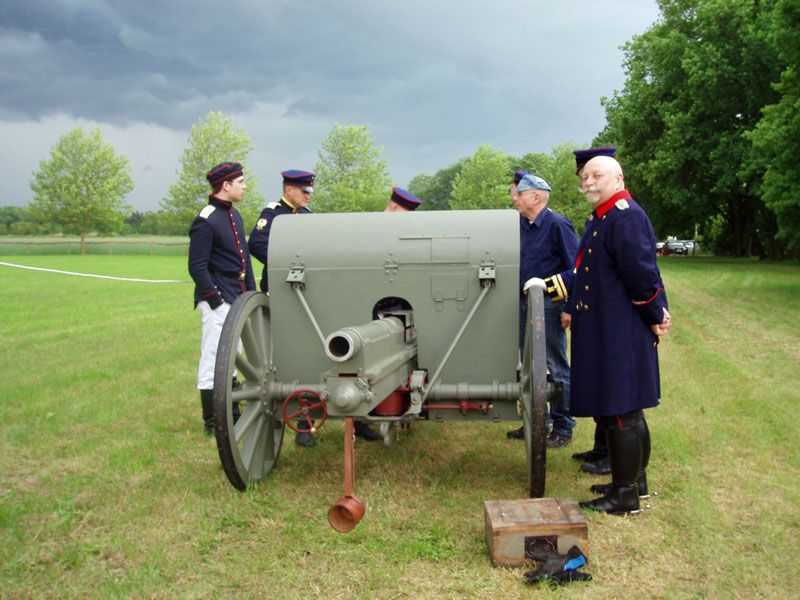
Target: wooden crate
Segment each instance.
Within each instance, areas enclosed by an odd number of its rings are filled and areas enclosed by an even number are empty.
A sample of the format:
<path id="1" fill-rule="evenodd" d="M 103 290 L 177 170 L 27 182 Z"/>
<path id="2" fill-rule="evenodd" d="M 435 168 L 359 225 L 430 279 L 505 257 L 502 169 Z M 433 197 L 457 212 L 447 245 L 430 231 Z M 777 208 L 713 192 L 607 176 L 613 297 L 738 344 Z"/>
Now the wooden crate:
<path id="1" fill-rule="evenodd" d="M 588 559 L 588 524 L 575 503 L 569 499 L 551 498 L 516 500 L 494 500 L 485 502 L 485 536 L 491 560 L 495 566 L 519 566 L 534 563 L 534 554 L 551 551 L 566 554 L 573 545 L 577 545 Z"/>

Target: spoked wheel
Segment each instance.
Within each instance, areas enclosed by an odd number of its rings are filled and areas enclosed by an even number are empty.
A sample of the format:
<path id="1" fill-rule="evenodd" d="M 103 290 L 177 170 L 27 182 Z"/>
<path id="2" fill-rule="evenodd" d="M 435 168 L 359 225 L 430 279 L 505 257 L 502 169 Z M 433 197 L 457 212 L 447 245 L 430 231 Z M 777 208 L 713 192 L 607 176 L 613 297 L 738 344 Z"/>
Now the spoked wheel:
<path id="1" fill-rule="evenodd" d="M 217 353 L 214 382 L 215 433 L 221 463 L 230 483 L 238 489 L 244 490 L 250 482 L 264 478 L 277 464 L 284 432 L 284 425 L 277 399 L 270 396 L 270 385 L 274 378 L 273 353 L 270 318 L 269 299 L 264 293 L 246 292 L 237 298 L 226 318 L 221 334 Z M 233 379 L 234 369 L 236 373 L 236 386 Z M 240 410 L 241 416 L 235 417 Z"/>
<path id="2" fill-rule="evenodd" d="M 543 281 L 540 288 L 536 283 L 529 289 L 527 299 L 527 313 L 521 376 L 522 406 L 523 425 L 528 472 L 530 497 L 544 497 L 546 474 L 546 413 L 547 409 L 546 356 L 544 312 Z"/>

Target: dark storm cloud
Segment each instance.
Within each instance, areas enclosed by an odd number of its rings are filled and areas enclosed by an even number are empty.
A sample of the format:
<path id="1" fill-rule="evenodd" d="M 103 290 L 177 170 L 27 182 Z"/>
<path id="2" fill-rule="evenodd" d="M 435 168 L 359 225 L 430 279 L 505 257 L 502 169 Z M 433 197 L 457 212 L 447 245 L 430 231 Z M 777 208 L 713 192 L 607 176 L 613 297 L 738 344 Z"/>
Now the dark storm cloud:
<path id="1" fill-rule="evenodd" d="M 556 142 L 588 142 L 604 125 L 600 99 L 623 84 L 619 46 L 647 28 L 658 14 L 653 0 L 574 0 L 557 4 L 543 0 L 462 0 L 458 2 L 346 0 L 125 1 L 121 0 L 0 0 L 0 151 L 9 173 L 31 173 L 56 139 L 78 121 L 101 125 L 115 141 L 119 150 L 133 157 L 137 188 L 132 199 L 135 205 L 145 186 L 151 186 L 145 200 L 150 209 L 171 183 L 189 128 L 211 110 L 234 117 L 252 137 L 254 167 L 276 173 L 287 164 L 312 168 L 319 144 L 334 122 L 370 125 L 376 144 L 383 146 L 393 178 L 402 185 L 418 172 L 433 172 L 489 143 L 511 154 L 548 151 Z M 154 145 L 161 143 L 160 170 L 148 170 Z M 25 181 L 9 197 L 31 197 Z M 16 147 L 12 135 L 23 135 L 31 148 Z"/>

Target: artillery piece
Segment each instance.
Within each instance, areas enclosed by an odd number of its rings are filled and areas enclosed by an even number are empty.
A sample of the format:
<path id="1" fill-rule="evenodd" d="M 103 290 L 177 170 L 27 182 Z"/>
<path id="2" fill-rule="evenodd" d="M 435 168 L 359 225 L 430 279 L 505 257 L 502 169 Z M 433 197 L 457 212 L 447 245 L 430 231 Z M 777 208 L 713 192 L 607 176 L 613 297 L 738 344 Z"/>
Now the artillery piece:
<path id="1" fill-rule="evenodd" d="M 314 434 L 330 418 L 345 419 L 344 450 L 344 495 L 328 512 L 329 523 L 339 531 L 350 531 L 364 515 L 364 503 L 353 494 L 353 418 L 358 418 L 378 426 L 387 446 L 393 440 L 393 429 L 420 418 L 432 421 L 517 421 L 522 417 L 530 497 L 542 497 L 545 488 L 546 402 L 553 389 L 546 379 L 543 281 L 531 279 L 523 357 L 520 365 L 518 347 L 519 305 L 519 247 L 518 212 L 509 210 L 400 213 L 316 214 L 277 219 L 271 229 L 268 273 L 270 293 L 246 292 L 233 304 L 223 328 L 217 354 L 214 391 L 216 440 L 222 465 L 231 484 L 239 490 L 269 474 L 278 461 L 286 427 L 294 429 L 297 418 L 306 420 Z"/>

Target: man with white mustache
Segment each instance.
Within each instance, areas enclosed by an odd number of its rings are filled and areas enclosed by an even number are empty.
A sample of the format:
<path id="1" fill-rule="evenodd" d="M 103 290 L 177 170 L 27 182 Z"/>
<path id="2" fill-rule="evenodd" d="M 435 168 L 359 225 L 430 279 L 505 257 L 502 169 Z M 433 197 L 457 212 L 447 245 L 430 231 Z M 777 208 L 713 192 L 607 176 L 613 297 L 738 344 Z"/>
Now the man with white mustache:
<path id="1" fill-rule="evenodd" d="M 625 188 L 623 171 L 616 159 L 599 155 L 587 162 L 581 174 L 581 188 L 593 209 L 580 243 L 574 270 L 546 279 L 552 296 L 568 293 L 572 313 L 570 414 L 579 417 L 594 417 L 606 432 L 612 475 L 610 486 L 592 486 L 604 494 L 600 498 L 579 503 L 582 507 L 614 514 L 624 514 L 639 510 L 640 488 L 647 488 L 643 457 L 649 454 L 649 434 L 645 441 L 641 433 L 646 427 L 643 410 L 660 404 L 660 386 L 657 347 L 659 339 L 672 326 L 664 287 L 656 262 L 655 234 L 648 216 Z"/>

